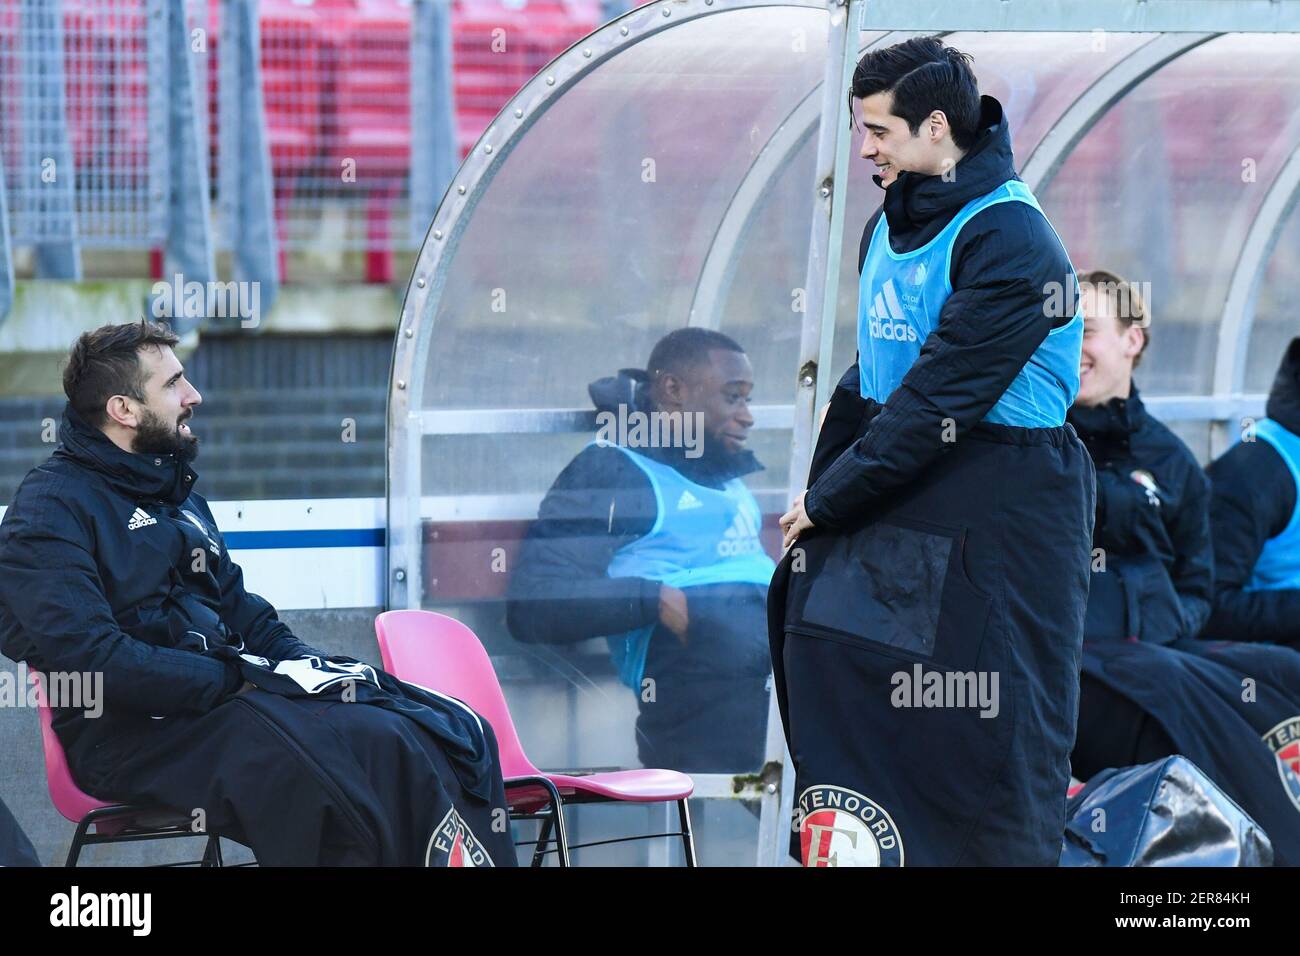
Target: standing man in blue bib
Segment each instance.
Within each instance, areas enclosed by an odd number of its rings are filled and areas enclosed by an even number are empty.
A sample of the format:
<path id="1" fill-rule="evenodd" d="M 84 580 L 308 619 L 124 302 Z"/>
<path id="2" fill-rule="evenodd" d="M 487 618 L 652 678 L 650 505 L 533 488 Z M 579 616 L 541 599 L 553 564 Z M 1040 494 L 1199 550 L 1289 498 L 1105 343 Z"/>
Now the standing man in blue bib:
<path id="1" fill-rule="evenodd" d="M 858 361 L 841 379 L 825 415 L 806 490 L 781 520 L 788 551 L 774 577 L 769 599 L 769 631 L 779 702 L 796 773 L 795 823 L 804 865 L 1055 865 L 1060 851 L 1076 719 L 1094 504 L 1093 463 L 1065 417 L 1078 389 L 1083 324 L 1073 266 L 1033 194 L 1015 175 L 1008 124 L 996 99 L 981 97 L 967 56 L 933 38 L 920 38 L 864 55 L 853 76 L 852 98 L 866 127 L 860 156 L 875 163 L 885 205 L 864 232 L 860 263 Z"/>

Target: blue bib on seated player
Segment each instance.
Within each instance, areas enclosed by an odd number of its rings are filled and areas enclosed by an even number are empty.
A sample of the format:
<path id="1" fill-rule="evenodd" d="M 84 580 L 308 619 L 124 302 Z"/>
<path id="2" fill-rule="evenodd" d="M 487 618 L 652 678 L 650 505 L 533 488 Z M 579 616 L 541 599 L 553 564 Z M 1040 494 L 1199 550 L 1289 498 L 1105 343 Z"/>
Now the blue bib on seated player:
<path id="1" fill-rule="evenodd" d="M 613 446 L 626 454 L 648 477 L 656 498 L 657 516 L 651 531 L 617 551 L 607 570 L 608 577 L 641 577 L 680 589 L 720 583 L 747 583 L 769 585 L 776 565 L 763 549 L 759 536 L 762 517 L 756 500 L 741 478 L 731 479 L 719 490 L 692 482 L 673 467 L 621 446 Z M 636 630 L 606 638 L 622 682 L 639 693 L 651 636 L 656 625 L 650 624 Z"/>
<path id="2" fill-rule="evenodd" d="M 1297 505 L 1287 526 L 1276 536 L 1266 541 L 1244 591 L 1288 589 L 1300 589 L 1300 438 L 1271 419 L 1266 418 L 1258 421 L 1255 426 L 1256 437 L 1265 441 L 1279 453 L 1297 486 Z"/>
<path id="3" fill-rule="evenodd" d="M 924 341 L 938 326 L 941 310 L 953 290 L 950 283 L 951 254 L 958 235 L 966 223 L 984 208 L 1003 202 L 1024 202 L 1043 212 L 1032 192 L 1020 180 L 1011 180 L 965 205 L 933 240 L 915 251 L 898 255 L 890 247 L 887 216 L 879 216 L 862 269 L 859 290 L 858 340 L 861 396 L 885 404 L 920 354 Z M 1077 304 L 1073 320 L 1051 331 L 983 421 L 1022 427 L 1054 427 L 1062 425 L 1078 390 L 1083 321 L 1081 304 Z M 1073 289 L 1064 300 L 1078 302 Z"/>

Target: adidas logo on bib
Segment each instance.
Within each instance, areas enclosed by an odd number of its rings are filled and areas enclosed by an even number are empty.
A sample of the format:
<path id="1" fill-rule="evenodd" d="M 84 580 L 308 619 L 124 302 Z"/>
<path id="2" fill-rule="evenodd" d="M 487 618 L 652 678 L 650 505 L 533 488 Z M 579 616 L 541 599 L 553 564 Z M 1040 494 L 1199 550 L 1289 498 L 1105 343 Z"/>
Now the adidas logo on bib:
<path id="1" fill-rule="evenodd" d="M 914 342 L 918 341 L 918 336 L 916 331 L 903 315 L 903 310 L 897 298 L 897 292 L 891 278 L 873 300 L 869 315 L 868 330 L 871 337 L 887 341 Z"/>
<path id="2" fill-rule="evenodd" d="M 763 549 L 758 534 L 759 530 L 755 522 L 744 511 L 737 513 L 730 527 L 725 531 L 722 539 L 718 542 L 717 551 L 720 556 L 727 557 L 761 553 Z"/>
<path id="3" fill-rule="evenodd" d="M 688 490 L 684 490 L 677 502 L 677 511 L 683 511 L 702 507 L 702 502 L 697 498 Z"/>
<path id="4" fill-rule="evenodd" d="M 137 506 L 128 524 L 128 530 L 135 530 L 150 525 L 157 524 L 157 520 Z"/>

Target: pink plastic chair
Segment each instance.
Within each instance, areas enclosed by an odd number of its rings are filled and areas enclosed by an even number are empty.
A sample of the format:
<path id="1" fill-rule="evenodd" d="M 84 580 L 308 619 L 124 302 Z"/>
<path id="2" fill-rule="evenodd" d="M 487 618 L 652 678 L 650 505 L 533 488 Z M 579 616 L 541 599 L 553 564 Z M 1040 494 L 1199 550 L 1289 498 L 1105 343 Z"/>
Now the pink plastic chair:
<path id="1" fill-rule="evenodd" d="M 48 789 L 55 808 L 67 819 L 77 825 L 65 866 L 76 867 L 82 847 L 90 845 L 195 836 L 189 816 L 174 811 L 105 802 L 87 794 L 76 785 L 61 743 L 53 727 L 53 713 L 47 702 L 41 675 L 35 674 L 35 681 Z M 217 834 L 209 834 L 202 860 L 194 862 L 203 867 L 219 867 L 223 866 L 219 840 Z M 95 833 L 88 832 L 91 826 L 95 827 Z"/>
<path id="2" fill-rule="evenodd" d="M 596 802 L 677 803 L 681 831 L 624 838 L 601 843 L 678 836 L 682 837 L 687 867 L 697 865 L 687 800 L 694 788 L 691 777 L 673 770 L 643 769 L 574 775 L 542 772 L 525 756 L 491 661 L 481 642 L 469 627 L 449 616 L 421 610 L 399 610 L 382 613 L 374 621 L 384 669 L 404 681 L 432 689 L 465 702 L 491 725 L 496 735 L 508 800 L 516 818 L 542 820 L 532 866 L 540 866 L 553 830 L 560 866 L 570 866 L 569 845 L 563 817 L 563 805 Z"/>

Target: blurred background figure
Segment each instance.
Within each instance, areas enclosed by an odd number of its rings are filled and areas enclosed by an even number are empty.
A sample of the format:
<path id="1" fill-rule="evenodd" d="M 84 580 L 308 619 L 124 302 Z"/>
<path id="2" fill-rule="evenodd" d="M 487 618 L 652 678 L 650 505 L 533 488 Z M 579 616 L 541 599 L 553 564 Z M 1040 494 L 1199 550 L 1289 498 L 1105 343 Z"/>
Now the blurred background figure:
<path id="1" fill-rule="evenodd" d="M 1243 430 L 1243 438 L 1207 468 L 1212 484 L 1211 517 L 1214 540 L 1215 580 L 1214 606 L 1206 634 L 1229 641 L 1274 643 L 1300 649 L 1300 441 L 1300 336 L 1289 342 L 1266 405 L 1266 417 Z"/>
<path id="2" fill-rule="evenodd" d="M 742 478 L 763 468 L 746 444 L 753 421 L 748 406 L 754 376 L 743 347 L 725 335 L 698 327 L 674 330 L 655 345 L 645 371 L 628 370 L 590 384 L 589 391 L 604 421 L 673 421 L 664 414 L 700 423 L 682 428 L 681 439 L 661 448 L 633 430 L 589 445 L 561 472 L 547 493 L 522 548 L 509 588 L 508 623 L 519 641 L 557 644 L 606 636 L 621 681 L 638 695 L 637 746 L 643 765 L 701 772 L 755 770 L 761 765 L 767 718 L 769 661 L 766 637 L 766 592 L 775 565 L 760 543 L 761 510 Z"/>

